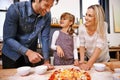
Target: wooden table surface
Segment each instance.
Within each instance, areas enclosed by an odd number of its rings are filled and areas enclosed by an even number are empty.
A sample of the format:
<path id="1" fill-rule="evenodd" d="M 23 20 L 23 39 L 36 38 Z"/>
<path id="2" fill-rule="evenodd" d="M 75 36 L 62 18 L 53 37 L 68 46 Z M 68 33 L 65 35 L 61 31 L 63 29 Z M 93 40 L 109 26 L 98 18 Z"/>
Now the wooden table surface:
<path id="1" fill-rule="evenodd" d="M 0 80 L 48 80 L 50 76 L 54 70 L 64 68 L 62 69 L 69 68 L 79 68 L 77 67 L 72 65 L 69 65 L 65 66 L 55 66 L 55 69 L 53 70 L 48 71 L 43 75 L 39 75 L 35 73 L 33 73 L 23 77 L 23 76 L 18 75 L 16 69 L 0 69 Z M 88 71 L 90 74 L 92 79 L 90 80 L 113 80 L 112 75 L 112 73 L 107 67 L 105 71 L 101 72 L 97 72 L 94 68 L 94 66 L 92 69 Z M 34 69 L 33 67 L 32 69 Z"/>
<path id="2" fill-rule="evenodd" d="M 0 69 L 0 80 L 9 80 L 8 77 L 11 76 L 15 75 L 17 73 L 16 69 Z"/>

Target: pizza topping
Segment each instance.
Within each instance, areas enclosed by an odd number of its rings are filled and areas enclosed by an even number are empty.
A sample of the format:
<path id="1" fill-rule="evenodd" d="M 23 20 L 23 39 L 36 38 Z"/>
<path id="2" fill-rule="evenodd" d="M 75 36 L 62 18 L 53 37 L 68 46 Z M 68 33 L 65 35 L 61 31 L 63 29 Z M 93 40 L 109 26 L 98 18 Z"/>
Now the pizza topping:
<path id="1" fill-rule="evenodd" d="M 83 70 L 76 69 L 72 68 L 68 69 L 61 69 L 54 71 L 50 77 L 50 79 L 48 80 L 91 80 L 91 78 L 88 72 L 87 72 Z"/>

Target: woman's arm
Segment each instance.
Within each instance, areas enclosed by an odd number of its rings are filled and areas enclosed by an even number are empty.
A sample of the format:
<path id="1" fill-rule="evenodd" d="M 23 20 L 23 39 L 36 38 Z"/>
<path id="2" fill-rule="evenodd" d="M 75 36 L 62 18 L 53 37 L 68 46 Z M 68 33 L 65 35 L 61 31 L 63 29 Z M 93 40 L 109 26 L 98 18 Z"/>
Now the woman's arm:
<path id="1" fill-rule="evenodd" d="M 85 53 L 85 47 L 84 46 L 80 46 L 79 50 L 80 56 L 80 63 L 84 63 Z"/>
<path id="2" fill-rule="evenodd" d="M 90 67 L 90 69 L 99 56 L 101 52 L 101 49 L 97 47 L 96 47 L 94 51 L 92 56 L 91 57 L 88 61 L 88 63 L 87 63 Z"/>
<path id="3" fill-rule="evenodd" d="M 90 70 L 94 63 L 97 59 L 98 58 L 101 51 L 101 49 L 99 48 L 95 48 L 95 49 L 92 56 L 91 57 L 88 61 L 87 63 L 84 63 L 83 59 L 84 61 L 84 55 L 85 51 L 84 53 L 85 49 L 84 47 L 80 47 L 80 53 L 81 51 L 80 56 L 81 56 L 80 59 L 81 57 L 81 62 L 82 62 L 79 67 L 84 70 Z"/>
<path id="4" fill-rule="evenodd" d="M 79 49 L 80 57 L 80 63 L 84 63 L 85 53 L 85 38 L 86 34 L 85 36 L 85 30 L 84 25 L 80 25 L 79 30 L 79 35 L 80 45 Z"/>

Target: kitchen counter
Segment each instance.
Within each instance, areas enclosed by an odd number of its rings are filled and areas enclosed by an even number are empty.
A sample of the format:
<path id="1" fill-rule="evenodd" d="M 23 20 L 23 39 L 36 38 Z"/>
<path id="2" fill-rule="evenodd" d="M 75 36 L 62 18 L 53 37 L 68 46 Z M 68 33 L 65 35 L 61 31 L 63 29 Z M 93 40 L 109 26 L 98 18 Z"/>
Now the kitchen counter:
<path id="1" fill-rule="evenodd" d="M 0 80 L 9 80 L 8 77 L 11 76 L 15 75 L 17 73 L 16 69 L 0 69 Z"/>
<path id="2" fill-rule="evenodd" d="M 30 74 L 26 76 L 19 76 L 17 73 L 16 69 L 1 69 L 0 72 L 0 80 L 48 80 L 50 76 L 54 70 L 63 68 L 65 69 L 66 68 L 78 68 L 78 67 L 71 65 L 68 65 L 64 66 L 55 66 L 55 68 L 56 69 L 47 71 L 44 75 L 39 75 L 35 73 L 34 72 L 34 68 L 32 68 L 32 70 Z M 109 70 L 110 69 L 106 67 L 106 70 L 102 72 L 98 72 L 94 70 L 96 69 L 93 68 L 87 72 L 91 73 L 90 74 L 92 79 L 90 80 L 113 80 L 112 76 L 112 72 Z"/>

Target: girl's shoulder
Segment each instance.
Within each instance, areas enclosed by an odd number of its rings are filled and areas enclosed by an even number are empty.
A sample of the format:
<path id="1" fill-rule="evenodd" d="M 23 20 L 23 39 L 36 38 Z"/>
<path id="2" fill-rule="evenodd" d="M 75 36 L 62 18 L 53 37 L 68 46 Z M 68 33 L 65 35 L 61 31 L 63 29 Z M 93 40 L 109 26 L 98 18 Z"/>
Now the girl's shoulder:
<path id="1" fill-rule="evenodd" d="M 56 36 L 58 36 L 60 32 L 61 31 L 57 30 L 55 31 L 54 31 L 53 35 Z"/>
<path id="2" fill-rule="evenodd" d="M 54 33 L 59 34 L 59 32 L 61 31 L 58 30 L 54 31 Z"/>
<path id="3" fill-rule="evenodd" d="M 74 33 L 73 34 L 72 36 L 76 37 L 78 35 Z"/>

